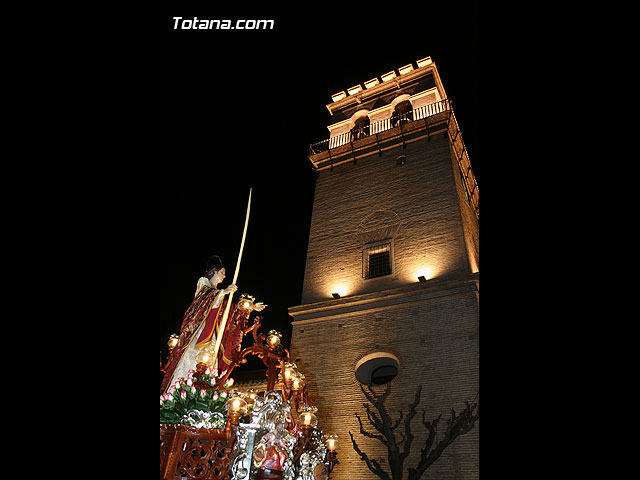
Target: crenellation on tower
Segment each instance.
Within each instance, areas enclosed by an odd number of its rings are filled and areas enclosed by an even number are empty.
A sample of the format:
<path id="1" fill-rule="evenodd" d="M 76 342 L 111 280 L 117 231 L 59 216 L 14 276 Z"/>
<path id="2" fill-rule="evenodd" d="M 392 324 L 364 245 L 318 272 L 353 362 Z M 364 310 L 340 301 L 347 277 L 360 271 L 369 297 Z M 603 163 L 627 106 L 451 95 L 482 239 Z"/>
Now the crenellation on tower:
<path id="1" fill-rule="evenodd" d="M 398 95 L 407 94 L 413 95 L 417 102 L 428 93 L 434 93 L 432 89 L 436 89 L 435 94 L 441 99 L 446 99 L 446 94 L 435 65 L 429 56 L 416 62 L 417 69 L 411 64 L 398 68 L 398 73 L 394 70 L 369 80 L 348 89 L 332 95 L 332 103 L 325 105 L 332 117 L 333 122 L 349 116 L 359 108 L 374 109 L 389 104 L 391 99 Z"/>

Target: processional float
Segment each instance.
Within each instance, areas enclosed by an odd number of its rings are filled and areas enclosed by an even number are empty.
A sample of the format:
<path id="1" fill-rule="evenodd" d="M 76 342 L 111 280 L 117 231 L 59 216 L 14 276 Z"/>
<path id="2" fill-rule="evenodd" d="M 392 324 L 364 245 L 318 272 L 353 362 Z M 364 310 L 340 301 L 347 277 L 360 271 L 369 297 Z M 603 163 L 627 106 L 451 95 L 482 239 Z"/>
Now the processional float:
<path id="1" fill-rule="evenodd" d="M 280 343 L 281 333 L 271 329 L 267 336 L 257 332 L 262 322 L 262 316 L 256 316 L 252 325 L 248 326 L 250 314 L 253 310 L 253 297 L 243 294 L 236 305 L 236 318 L 244 335 L 252 333 L 253 345 L 231 352 L 231 363 L 226 371 L 219 374 L 213 369 L 228 319 L 233 292 L 231 292 L 217 335 L 213 354 L 199 355 L 195 369 L 191 370 L 187 379 L 179 379 L 161 398 L 160 449 L 160 478 L 165 480 L 182 479 L 207 480 L 253 480 L 272 479 L 295 480 L 327 480 L 338 461 L 336 457 L 337 435 L 324 435 L 317 421 L 317 409 L 304 381 L 305 377 L 291 361 L 290 352 Z M 267 386 L 263 396 L 251 391 L 244 392 L 232 388 L 231 372 L 238 366 L 245 363 L 251 354 L 260 358 L 267 367 Z M 251 202 L 251 189 L 240 250 L 232 283 L 236 284 L 247 231 Z M 168 347 L 175 345 L 176 338 L 173 334 Z"/>

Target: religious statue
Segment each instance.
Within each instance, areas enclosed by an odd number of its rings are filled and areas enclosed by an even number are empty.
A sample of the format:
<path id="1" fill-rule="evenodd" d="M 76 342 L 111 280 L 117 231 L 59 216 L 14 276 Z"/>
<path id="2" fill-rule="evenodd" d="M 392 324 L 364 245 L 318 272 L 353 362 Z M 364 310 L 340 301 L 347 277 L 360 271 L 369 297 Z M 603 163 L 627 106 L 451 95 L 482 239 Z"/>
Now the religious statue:
<path id="1" fill-rule="evenodd" d="M 222 340 L 217 338 L 228 302 L 226 296 L 237 291 L 237 286 L 233 283 L 224 289 L 217 289 L 218 285 L 225 279 L 226 270 L 218 256 L 214 255 L 208 261 L 205 276 L 198 280 L 195 296 L 184 315 L 178 342 L 172 351 L 161 386 L 161 393 L 165 392 L 175 380 L 181 377 L 187 378 L 189 370 L 195 370 L 199 354 L 201 358 L 203 352 L 211 352 L 216 358 L 209 361 L 212 367 L 222 373 L 231 362 L 231 351 L 239 348 L 249 314 L 252 310 L 261 311 L 267 306 L 260 302 L 256 303 L 250 302 L 252 309 L 238 308 L 238 304 L 245 304 L 248 296 L 243 295 L 238 302 L 230 306 Z M 219 348 L 216 353 L 214 347 L 218 344 Z"/>
<path id="2" fill-rule="evenodd" d="M 253 461 L 254 467 L 263 470 L 270 470 L 283 471 L 287 457 L 287 448 L 285 442 L 279 432 L 275 430 L 264 434 L 254 449 L 253 454 Z"/>

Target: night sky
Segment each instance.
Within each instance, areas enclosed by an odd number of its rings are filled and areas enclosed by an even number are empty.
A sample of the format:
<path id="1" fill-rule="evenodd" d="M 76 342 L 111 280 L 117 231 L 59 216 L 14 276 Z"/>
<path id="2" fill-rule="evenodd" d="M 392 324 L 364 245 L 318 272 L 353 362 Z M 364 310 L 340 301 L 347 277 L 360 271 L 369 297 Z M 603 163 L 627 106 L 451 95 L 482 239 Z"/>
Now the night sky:
<path id="1" fill-rule="evenodd" d="M 418 13 L 407 7 L 392 11 L 361 12 L 343 13 L 350 6 L 337 2 L 330 12 L 296 4 L 301 10 L 285 15 L 265 8 L 232 13 L 174 6 L 167 12 L 162 36 L 160 89 L 163 133 L 159 140 L 165 156 L 154 165 L 160 172 L 159 200 L 155 205 L 159 211 L 160 286 L 157 302 L 160 330 L 160 348 L 165 355 L 168 335 L 179 332 L 182 317 L 194 295 L 197 279 L 204 274 L 206 261 L 213 254 L 220 255 L 227 270 L 226 287 L 233 277 L 241 240 L 249 191 L 253 187 L 250 222 L 238 279 L 239 293 L 247 292 L 270 306 L 263 312 L 263 333 L 274 327 L 282 332 L 285 345 L 290 345 L 291 329 L 287 308 L 300 304 L 315 181 L 315 174 L 307 157 L 309 144 L 328 138 L 329 113 L 325 105 L 331 102 L 331 95 L 429 55 L 435 62 L 461 128 L 478 183 L 482 185 L 481 169 L 482 157 L 475 134 L 479 113 L 480 32 L 476 2 L 444 3 L 437 9 L 422 4 Z M 173 16 L 204 19 L 274 19 L 274 30 L 173 30 Z"/>

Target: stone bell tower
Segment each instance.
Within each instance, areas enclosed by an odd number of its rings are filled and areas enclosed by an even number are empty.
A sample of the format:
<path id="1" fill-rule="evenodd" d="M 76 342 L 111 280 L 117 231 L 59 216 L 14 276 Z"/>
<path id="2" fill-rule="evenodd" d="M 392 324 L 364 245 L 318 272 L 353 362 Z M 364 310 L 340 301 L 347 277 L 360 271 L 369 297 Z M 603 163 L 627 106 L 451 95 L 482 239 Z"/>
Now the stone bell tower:
<path id="1" fill-rule="evenodd" d="M 421 401 L 412 423 L 413 444 L 403 469 L 416 467 L 427 434 L 420 418 L 424 409 L 427 421 L 442 415 L 441 432 L 453 406 L 458 413 L 479 392 L 478 375 L 479 192 L 458 124 L 434 62 L 427 57 L 335 94 L 327 107 L 331 115 L 328 139 L 310 146 L 309 159 L 317 175 L 301 305 L 288 309 L 294 319 L 291 345 L 292 357 L 306 377 L 308 388 L 315 398 L 324 432 L 340 435 L 339 463 L 331 479 L 377 479 L 355 452 L 348 433 L 352 432 L 361 449 L 389 472 L 386 448 L 376 440 L 362 436 L 355 413 L 360 414 L 367 432 L 378 433 L 368 424 L 359 383 L 380 387 L 390 382 L 390 394 L 384 402 L 394 421 L 412 403 L 418 385 L 422 385 Z M 442 480 L 478 478 L 478 422 L 472 431 L 456 439 L 422 477 Z"/>

